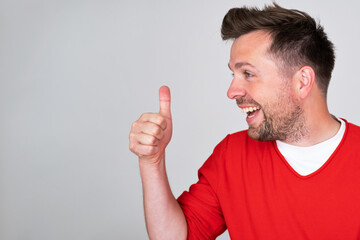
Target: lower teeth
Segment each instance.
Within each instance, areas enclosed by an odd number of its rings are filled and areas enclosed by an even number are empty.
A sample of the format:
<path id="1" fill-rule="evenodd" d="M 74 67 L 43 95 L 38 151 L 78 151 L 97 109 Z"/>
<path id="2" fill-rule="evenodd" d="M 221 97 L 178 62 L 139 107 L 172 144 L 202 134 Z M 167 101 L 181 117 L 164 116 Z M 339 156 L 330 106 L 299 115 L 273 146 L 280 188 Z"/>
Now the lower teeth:
<path id="1" fill-rule="evenodd" d="M 250 113 L 248 113 L 248 118 L 253 118 L 255 116 L 255 112 L 258 110 L 254 111 Z"/>

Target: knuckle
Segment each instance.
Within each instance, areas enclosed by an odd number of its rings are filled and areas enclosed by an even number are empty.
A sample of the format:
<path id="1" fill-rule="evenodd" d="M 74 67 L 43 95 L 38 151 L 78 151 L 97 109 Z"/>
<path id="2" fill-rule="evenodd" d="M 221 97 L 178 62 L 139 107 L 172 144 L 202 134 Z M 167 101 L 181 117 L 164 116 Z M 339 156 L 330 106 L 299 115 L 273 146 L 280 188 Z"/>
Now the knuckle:
<path id="1" fill-rule="evenodd" d="M 147 154 L 149 155 L 153 155 L 157 153 L 157 147 L 151 146 L 147 149 Z"/>
<path id="2" fill-rule="evenodd" d="M 129 147 L 130 151 L 134 153 L 135 153 L 135 145 L 131 143 L 130 142 Z"/>
<path id="3" fill-rule="evenodd" d="M 147 119 L 149 114 L 148 113 L 145 113 L 141 114 L 140 119 L 139 117 L 138 121 L 144 121 L 144 119 Z"/>
<path id="4" fill-rule="evenodd" d="M 131 133 L 130 131 L 129 136 L 130 141 L 133 139 L 135 134 L 132 132 Z"/>
<path id="5" fill-rule="evenodd" d="M 154 144 L 153 145 L 157 143 L 157 139 L 155 137 L 151 136 L 150 139 L 150 144 Z"/>
<path id="6" fill-rule="evenodd" d="M 136 121 L 132 123 L 131 128 L 131 129 L 135 129 L 138 125 L 137 121 Z"/>
<path id="7" fill-rule="evenodd" d="M 130 143 L 134 145 L 134 144 L 136 141 L 136 134 L 132 132 L 130 132 L 129 137 L 129 139 Z"/>
<path id="8" fill-rule="evenodd" d="M 159 114 L 158 113 L 155 119 L 155 120 L 157 124 L 161 124 L 164 120 L 165 121 L 164 117 Z"/>
<path id="9" fill-rule="evenodd" d="M 151 115 L 152 117 L 153 113 L 146 112 L 148 113 L 142 113 L 139 119 L 139 120 L 142 119 L 140 120 L 151 118 Z"/>
<path id="10" fill-rule="evenodd" d="M 158 135 L 161 133 L 161 129 L 158 127 L 154 127 L 153 130 L 153 135 L 157 136 Z"/>

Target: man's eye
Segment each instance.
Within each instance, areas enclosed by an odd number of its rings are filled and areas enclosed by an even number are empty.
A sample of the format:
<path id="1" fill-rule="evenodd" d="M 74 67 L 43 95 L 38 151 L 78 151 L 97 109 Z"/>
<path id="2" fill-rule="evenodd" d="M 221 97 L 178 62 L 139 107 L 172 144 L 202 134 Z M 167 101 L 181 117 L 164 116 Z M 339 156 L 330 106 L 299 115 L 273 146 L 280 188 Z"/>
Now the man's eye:
<path id="1" fill-rule="evenodd" d="M 244 74 L 245 78 L 253 77 L 254 75 L 248 72 L 246 72 L 242 73 Z M 231 73 L 232 77 L 238 76 L 240 76 L 233 73 Z"/>
<path id="2" fill-rule="evenodd" d="M 254 75 L 248 72 L 244 72 L 245 77 L 248 78 L 253 76 Z"/>

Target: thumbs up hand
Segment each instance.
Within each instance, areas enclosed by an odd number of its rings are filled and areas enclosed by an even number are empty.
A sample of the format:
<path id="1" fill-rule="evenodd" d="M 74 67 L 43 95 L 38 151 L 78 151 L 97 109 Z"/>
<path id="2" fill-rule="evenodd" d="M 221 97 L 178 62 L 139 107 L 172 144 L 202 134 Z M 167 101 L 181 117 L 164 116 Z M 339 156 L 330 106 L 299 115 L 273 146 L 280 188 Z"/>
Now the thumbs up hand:
<path id="1" fill-rule="evenodd" d="M 171 113 L 170 109 L 171 101 L 170 91 L 168 87 L 162 86 L 159 90 L 159 95 L 160 109 L 159 113 L 146 113 L 142 114 L 140 118 L 132 124 L 131 130 L 129 136 L 129 146 L 130 150 L 138 156 L 140 161 L 152 164 L 156 164 L 163 160 L 165 155 L 165 149 L 171 139 L 172 133 L 172 124 Z"/>

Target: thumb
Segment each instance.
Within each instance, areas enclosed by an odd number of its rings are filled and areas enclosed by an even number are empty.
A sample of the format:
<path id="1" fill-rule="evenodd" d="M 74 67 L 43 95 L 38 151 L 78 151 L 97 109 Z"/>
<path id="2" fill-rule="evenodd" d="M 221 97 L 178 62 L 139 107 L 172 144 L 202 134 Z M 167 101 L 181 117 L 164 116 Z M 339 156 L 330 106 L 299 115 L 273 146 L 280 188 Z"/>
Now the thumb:
<path id="1" fill-rule="evenodd" d="M 170 89 L 166 86 L 161 86 L 159 90 L 159 94 L 160 110 L 160 114 L 166 117 L 171 118 L 171 113 L 170 108 L 171 102 Z"/>

